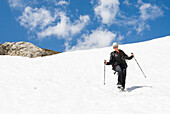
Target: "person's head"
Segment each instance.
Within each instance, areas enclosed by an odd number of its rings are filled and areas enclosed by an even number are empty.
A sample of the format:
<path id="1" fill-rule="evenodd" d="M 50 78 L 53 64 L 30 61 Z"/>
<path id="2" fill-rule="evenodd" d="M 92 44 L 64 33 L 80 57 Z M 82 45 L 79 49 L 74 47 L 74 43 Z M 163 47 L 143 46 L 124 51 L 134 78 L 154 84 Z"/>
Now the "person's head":
<path id="1" fill-rule="evenodd" d="M 113 45 L 112 45 L 114 50 L 117 51 L 118 51 L 118 46 L 117 42 L 114 42 Z"/>

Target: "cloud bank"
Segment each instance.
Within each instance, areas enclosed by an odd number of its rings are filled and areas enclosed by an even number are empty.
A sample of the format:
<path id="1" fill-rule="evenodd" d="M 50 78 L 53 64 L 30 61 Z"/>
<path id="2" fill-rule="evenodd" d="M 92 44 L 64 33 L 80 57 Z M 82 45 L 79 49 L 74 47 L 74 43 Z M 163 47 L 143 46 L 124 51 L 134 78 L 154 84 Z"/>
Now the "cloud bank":
<path id="1" fill-rule="evenodd" d="M 67 39 L 73 36 L 78 33 L 80 33 L 82 29 L 83 29 L 90 19 L 88 15 L 82 16 L 79 17 L 79 20 L 76 20 L 72 23 L 69 18 L 70 17 L 67 17 L 65 13 L 61 12 L 57 14 L 59 15 L 58 16 L 60 20 L 60 22 L 59 22 L 54 26 L 50 26 L 46 29 L 43 31 L 38 33 L 38 37 L 41 38 L 47 37 L 48 36 L 55 35 L 59 38 L 62 38 Z"/>
<path id="2" fill-rule="evenodd" d="M 150 28 L 149 24 L 147 24 L 148 19 L 149 20 L 153 20 L 159 17 L 163 16 L 163 11 L 159 6 L 150 4 L 151 3 L 144 3 L 140 0 L 138 0 L 139 6 L 140 4 L 139 9 L 140 15 L 138 21 L 139 19 L 137 26 L 136 24 L 135 28 L 138 33 L 141 33 L 143 30 L 148 29 Z"/>
<path id="3" fill-rule="evenodd" d="M 56 17 L 57 17 L 56 15 L 52 16 L 50 11 L 46 10 L 47 9 L 43 7 L 38 9 L 39 8 L 34 8 L 34 9 L 28 6 L 29 7 L 26 7 L 24 12 L 23 12 L 22 16 L 18 17 L 18 21 L 19 21 L 21 26 L 23 26 L 31 31 L 34 30 L 38 29 L 36 28 L 43 30 L 44 28 L 45 27 L 55 21 Z"/>
<path id="4" fill-rule="evenodd" d="M 84 49 L 99 48 L 106 47 L 110 45 L 114 40 L 116 36 L 117 35 L 107 30 L 98 29 L 93 31 L 92 32 L 92 33 L 87 35 L 83 35 L 82 38 L 83 39 L 78 39 L 78 41 L 77 45 L 72 47 L 71 50 L 80 50 Z"/>
<path id="5" fill-rule="evenodd" d="M 103 24 L 111 25 L 115 19 L 117 14 L 119 10 L 119 0 L 99 0 L 98 5 L 94 8 L 95 14 L 99 19 L 101 18 Z"/>
<path id="6" fill-rule="evenodd" d="M 71 10 L 67 9 L 72 2 L 72 0 L 34 0 L 30 1 L 26 0 L 8 0 L 10 7 L 14 9 L 20 9 L 21 15 L 17 19 L 21 26 L 27 29 L 30 33 L 35 35 L 37 39 L 42 39 L 53 36 L 58 40 L 63 39 L 65 40 L 64 47 L 65 45 L 66 50 L 73 50 L 84 49 L 97 48 L 109 46 L 115 40 L 120 42 L 130 35 L 134 32 L 138 35 L 142 35 L 145 30 L 149 30 L 151 28 L 147 21 L 152 21 L 164 15 L 164 13 L 160 6 L 153 3 L 145 3 L 141 0 L 136 1 L 135 3 L 129 0 L 124 0 L 123 2 L 118 0 L 93 0 L 89 1 L 93 7 L 92 8 L 93 14 L 78 14 L 80 9 L 75 8 L 76 12 L 76 15 L 71 13 Z M 132 7 L 136 10 L 135 14 L 128 15 L 129 11 L 128 13 L 119 6 L 123 5 L 128 8 L 128 7 Z M 119 29 L 114 29 L 119 28 L 123 29 L 128 28 L 123 34 Z M 72 43 L 72 39 L 76 39 L 76 44 Z M 93 28 L 90 28 L 92 24 Z"/>

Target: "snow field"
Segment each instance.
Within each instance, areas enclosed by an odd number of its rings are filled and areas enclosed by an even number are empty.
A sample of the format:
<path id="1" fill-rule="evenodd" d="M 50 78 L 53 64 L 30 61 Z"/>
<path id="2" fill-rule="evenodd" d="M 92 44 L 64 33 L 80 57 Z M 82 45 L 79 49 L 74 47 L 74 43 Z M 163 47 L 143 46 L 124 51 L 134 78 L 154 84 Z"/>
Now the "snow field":
<path id="1" fill-rule="evenodd" d="M 81 114 L 146 114 L 169 114 L 170 110 L 169 108 L 170 104 L 170 93 L 169 89 L 170 85 L 170 79 L 169 75 L 170 69 L 170 62 L 169 60 L 170 56 L 169 52 L 170 46 L 169 44 L 170 40 L 170 36 L 165 37 L 149 41 L 140 43 L 121 45 L 119 46 L 128 56 L 133 52 L 137 60 L 148 78 L 145 78 L 136 63 L 134 59 L 127 62 L 128 66 L 126 84 L 126 92 L 121 92 L 116 88 L 117 79 L 117 75 L 114 75 L 111 66 L 106 66 L 106 85 L 103 85 L 104 75 L 104 59 L 109 60 L 110 54 L 113 50 L 112 47 L 71 52 L 67 52 L 52 56 L 40 58 L 35 58 L 33 59 L 22 57 L 0 56 L 0 72 L 1 70 L 0 79 L 0 113 L 3 114 Z"/>

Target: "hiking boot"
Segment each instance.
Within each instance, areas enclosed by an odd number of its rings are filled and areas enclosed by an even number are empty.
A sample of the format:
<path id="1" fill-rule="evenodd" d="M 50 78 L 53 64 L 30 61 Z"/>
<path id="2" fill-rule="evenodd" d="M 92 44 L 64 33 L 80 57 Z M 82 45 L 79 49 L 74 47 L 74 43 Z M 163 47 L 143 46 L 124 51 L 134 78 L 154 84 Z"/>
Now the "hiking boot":
<path id="1" fill-rule="evenodd" d="M 125 88 L 123 87 L 120 88 L 123 92 Z"/>
<path id="2" fill-rule="evenodd" d="M 120 89 L 123 88 L 121 84 L 118 84 L 117 87 L 118 88 Z"/>

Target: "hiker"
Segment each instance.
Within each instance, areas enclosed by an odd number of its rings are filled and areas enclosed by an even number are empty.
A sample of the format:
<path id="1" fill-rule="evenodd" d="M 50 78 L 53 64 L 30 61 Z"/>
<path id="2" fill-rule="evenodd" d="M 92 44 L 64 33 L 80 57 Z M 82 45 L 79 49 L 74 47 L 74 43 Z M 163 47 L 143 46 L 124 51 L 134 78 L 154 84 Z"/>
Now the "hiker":
<path id="1" fill-rule="evenodd" d="M 113 45 L 113 47 L 115 51 L 111 52 L 110 56 L 110 60 L 108 63 L 105 59 L 104 62 L 106 65 L 112 65 L 112 69 L 116 72 L 118 72 L 118 81 L 117 85 L 119 89 L 123 90 L 125 89 L 125 85 L 126 75 L 127 64 L 125 60 L 125 59 L 130 60 L 134 57 L 134 56 L 133 52 L 130 57 L 125 54 L 123 50 L 119 49 L 118 50 L 118 46 L 117 42 L 114 42 Z"/>

